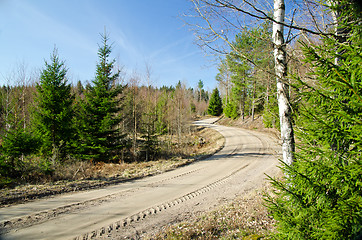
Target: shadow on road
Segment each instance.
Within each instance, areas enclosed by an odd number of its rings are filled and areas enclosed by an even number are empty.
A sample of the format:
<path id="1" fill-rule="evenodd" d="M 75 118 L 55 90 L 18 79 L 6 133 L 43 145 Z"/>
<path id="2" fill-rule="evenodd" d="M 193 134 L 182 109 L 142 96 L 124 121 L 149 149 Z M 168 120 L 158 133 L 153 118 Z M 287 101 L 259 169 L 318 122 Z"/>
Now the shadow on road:
<path id="1" fill-rule="evenodd" d="M 221 160 L 226 158 L 233 159 L 245 158 L 241 160 L 259 160 L 258 158 L 266 156 L 271 156 L 274 154 L 264 153 L 256 153 L 250 152 L 252 153 L 245 153 L 227 154 L 215 155 L 201 161 L 216 161 Z M 251 158 L 253 159 L 250 159 Z"/>

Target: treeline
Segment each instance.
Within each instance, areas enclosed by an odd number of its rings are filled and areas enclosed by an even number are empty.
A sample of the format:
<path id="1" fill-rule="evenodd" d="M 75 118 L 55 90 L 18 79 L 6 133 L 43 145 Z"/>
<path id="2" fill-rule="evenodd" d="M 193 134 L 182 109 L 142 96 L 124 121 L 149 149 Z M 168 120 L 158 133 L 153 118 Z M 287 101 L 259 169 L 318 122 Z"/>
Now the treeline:
<path id="1" fill-rule="evenodd" d="M 188 123 L 197 115 L 204 115 L 207 110 L 209 93 L 203 89 L 203 83 L 200 79 L 197 89 L 188 88 L 180 82 L 175 86 L 157 88 L 151 85 L 151 71 L 148 65 L 144 77 L 136 73 L 128 79 L 127 83 L 121 76 L 122 72 L 115 67 L 115 60 L 110 58 L 111 48 L 107 35 L 103 35 L 101 44 L 98 51 L 98 61 L 94 80 L 84 85 L 79 81 L 74 87 L 68 82 L 67 71 L 64 61 L 60 60 L 56 48 L 52 54 L 49 61 L 45 61 L 45 66 L 35 81 L 26 76 L 24 68 L 19 68 L 18 72 L 14 74 L 9 85 L 0 88 L 0 130 L 1 134 L 0 143 L 0 169 L 1 185 L 6 185 L 17 179 L 27 180 L 30 172 L 34 171 L 38 174 L 52 174 L 56 166 L 70 161 L 113 162 L 147 161 L 157 159 L 173 144 L 182 144 L 185 134 L 191 131 Z M 142 85 L 142 80 L 148 83 Z"/>

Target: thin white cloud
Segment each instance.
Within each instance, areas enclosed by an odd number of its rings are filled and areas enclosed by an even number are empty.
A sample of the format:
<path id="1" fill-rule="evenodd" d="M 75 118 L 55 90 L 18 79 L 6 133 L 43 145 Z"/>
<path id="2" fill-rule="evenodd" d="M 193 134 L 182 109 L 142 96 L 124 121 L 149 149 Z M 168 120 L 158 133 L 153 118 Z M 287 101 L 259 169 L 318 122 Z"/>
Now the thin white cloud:
<path id="1" fill-rule="evenodd" d="M 128 35 L 132 34 L 127 29 L 129 22 L 114 22 L 114 19 L 100 11 L 96 5 L 91 5 L 87 5 L 89 13 L 94 19 L 97 19 L 97 24 L 102 26 L 101 32 L 103 35 L 103 28 L 105 27 L 108 34 L 110 34 L 110 42 L 113 43 L 113 47 L 114 53 L 120 56 L 120 61 L 124 61 L 127 62 L 127 65 L 131 64 L 135 65 L 139 59 L 143 59 L 143 54 L 140 49 L 138 45 L 135 41 L 131 41 Z"/>
<path id="2" fill-rule="evenodd" d="M 185 54 L 184 55 L 171 58 L 168 58 L 160 62 L 163 65 L 168 65 L 178 62 L 182 61 L 192 56 L 196 55 L 200 53 L 200 51 L 196 50 L 197 51 L 193 51 Z"/>
<path id="3" fill-rule="evenodd" d="M 33 36 L 38 36 L 39 39 L 45 36 L 49 39 L 53 40 L 55 45 L 64 43 L 89 52 L 93 54 L 97 52 L 97 45 L 90 39 L 84 35 L 81 34 L 80 31 L 71 26 L 65 24 L 59 21 L 47 14 L 41 11 L 35 7 L 28 1 L 16 1 L 17 15 L 20 21 L 22 21 L 24 25 L 34 32 Z M 33 21 L 29 21 L 30 18 Z"/>
<path id="4" fill-rule="evenodd" d="M 150 54 L 150 58 L 155 58 L 160 55 L 166 52 L 167 52 L 173 48 L 174 48 L 180 45 L 186 44 L 190 41 L 190 37 L 189 36 L 185 36 L 187 37 L 184 37 L 163 47 L 157 50 Z"/>

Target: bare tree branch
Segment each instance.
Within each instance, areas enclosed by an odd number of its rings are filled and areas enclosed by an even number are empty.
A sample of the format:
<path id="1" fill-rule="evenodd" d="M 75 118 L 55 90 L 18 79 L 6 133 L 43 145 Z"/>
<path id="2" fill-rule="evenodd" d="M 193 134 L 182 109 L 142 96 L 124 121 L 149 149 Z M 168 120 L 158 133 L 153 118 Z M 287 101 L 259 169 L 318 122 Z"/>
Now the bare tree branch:
<path id="1" fill-rule="evenodd" d="M 210 3 L 211 2 L 204 0 L 200 0 L 203 2 L 211 6 L 218 7 L 223 7 L 235 10 L 252 17 L 255 18 L 262 20 L 268 20 L 278 24 L 280 24 L 286 27 L 293 29 L 310 33 L 315 35 L 330 36 L 335 36 L 335 34 L 333 33 L 318 32 L 310 29 L 293 25 L 293 23 L 289 24 L 287 24 L 283 22 L 279 22 L 275 20 L 266 13 L 263 11 L 255 7 L 255 5 L 254 5 L 249 2 L 245 0 L 243 0 L 243 2 L 252 7 L 256 12 L 261 14 L 261 16 L 250 12 L 243 9 L 231 3 L 230 1 L 216 0 L 215 1 L 221 5 L 217 5 Z"/>
<path id="2" fill-rule="evenodd" d="M 195 9 L 201 18 L 205 19 L 204 20 L 207 24 L 207 30 L 211 31 L 213 33 L 214 37 L 216 37 L 224 41 L 234 52 L 238 54 L 238 56 L 245 60 L 254 66 L 262 71 L 267 73 L 275 77 L 276 76 L 274 71 L 271 71 L 267 69 L 264 69 L 237 49 L 233 43 L 229 41 L 226 35 L 225 36 L 217 32 L 212 25 L 210 21 L 201 10 L 199 6 L 196 2 L 198 0 L 191 0 L 194 4 Z M 199 40 L 203 41 L 204 45 L 208 47 L 210 49 L 218 53 L 224 54 L 228 54 L 228 52 L 223 52 L 213 47 L 200 36 L 199 35 Z"/>

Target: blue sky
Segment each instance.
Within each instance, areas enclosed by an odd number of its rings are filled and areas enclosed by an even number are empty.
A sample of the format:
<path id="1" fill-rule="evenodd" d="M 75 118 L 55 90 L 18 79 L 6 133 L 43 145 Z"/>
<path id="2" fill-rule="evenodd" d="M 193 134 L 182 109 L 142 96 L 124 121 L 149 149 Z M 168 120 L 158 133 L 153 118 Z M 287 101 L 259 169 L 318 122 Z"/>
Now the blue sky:
<path id="1" fill-rule="evenodd" d="M 176 85 L 179 80 L 183 81 L 190 87 L 196 87 L 199 79 L 203 80 L 206 89 L 212 90 L 216 85 L 215 77 L 217 70 L 209 58 L 205 57 L 201 49 L 194 44 L 194 35 L 179 17 L 193 6 L 188 0 L 29 0 L 0 0 L 0 85 L 6 84 L 6 79 L 18 64 L 24 63 L 29 71 L 43 68 L 44 60 L 48 60 L 55 46 L 57 47 L 59 55 L 69 69 L 68 76 L 72 82 L 82 81 L 83 83 L 93 79 L 97 60 L 98 45 L 101 41 L 100 34 L 104 32 L 104 26 L 110 35 L 110 39 L 113 44 L 112 56 L 125 70 L 128 77 L 135 71 L 144 74 L 146 61 L 152 68 L 152 83 L 157 86 L 168 85 Z"/>

